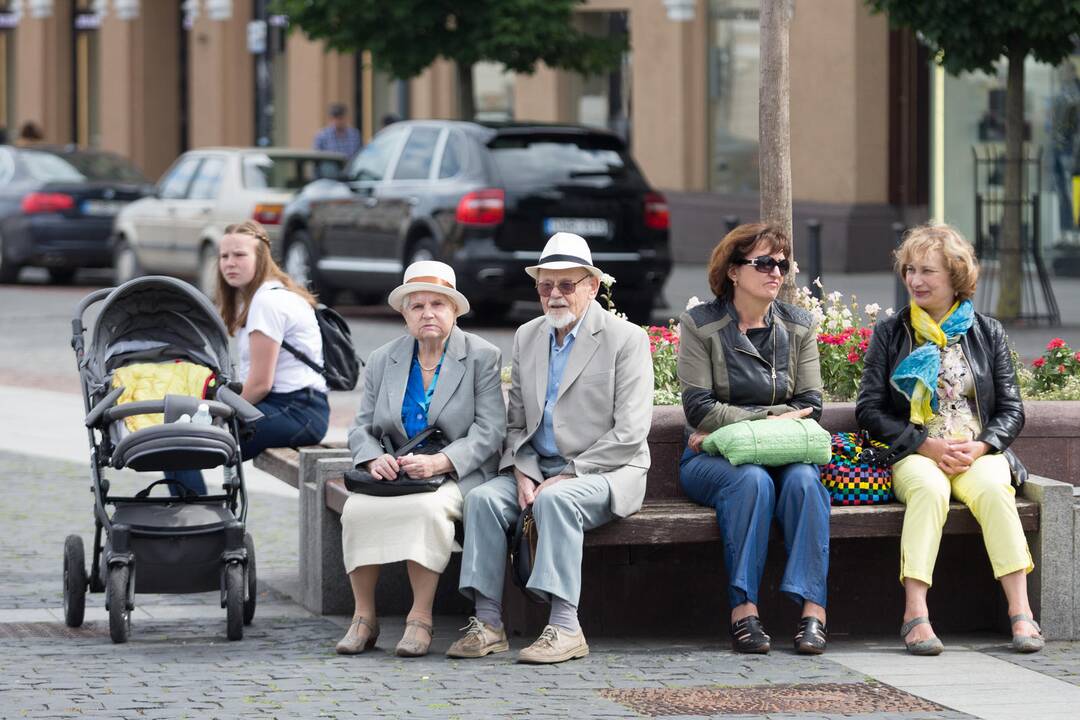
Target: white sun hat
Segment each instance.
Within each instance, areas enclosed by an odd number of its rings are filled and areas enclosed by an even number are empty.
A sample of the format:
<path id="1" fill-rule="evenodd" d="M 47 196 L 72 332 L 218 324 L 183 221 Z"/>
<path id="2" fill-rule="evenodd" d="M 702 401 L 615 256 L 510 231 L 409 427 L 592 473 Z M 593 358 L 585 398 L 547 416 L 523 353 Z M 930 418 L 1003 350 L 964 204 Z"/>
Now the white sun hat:
<path id="1" fill-rule="evenodd" d="M 537 265 L 525 268 L 526 272 L 535 279 L 538 277 L 538 271 L 542 269 L 558 270 L 576 267 L 583 267 L 596 277 L 600 277 L 603 273 L 593 263 L 590 249 L 586 241 L 581 236 L 566 232 L 558 232 L 551 236 L 544 247 Z"/>
<path id="2" fill-rule="evenodd" d="M 456 306 L 456 312 L 459 317 L 470 311 L 470 304 L 464 295 L 456 289 L 456 275 L 454 269 L 447 264 L 439 261 L 426 260 L 413 263 L 407 267 L 404 273 L 403 283 L 390 292 L 387 303 L 394 309 L 403 313 L 402 303 L 409 294 L 415 292 L 433 292 L 443 294 L 452 299 Z"/>

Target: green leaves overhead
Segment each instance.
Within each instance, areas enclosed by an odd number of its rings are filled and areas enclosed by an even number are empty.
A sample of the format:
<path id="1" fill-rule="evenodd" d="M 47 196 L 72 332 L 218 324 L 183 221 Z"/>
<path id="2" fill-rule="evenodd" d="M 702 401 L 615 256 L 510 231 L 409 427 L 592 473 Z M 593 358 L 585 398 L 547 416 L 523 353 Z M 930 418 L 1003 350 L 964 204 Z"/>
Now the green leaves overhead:
<path id="1" fill-rule="evenodd" d="M 1080 33 L 1080 0 L 865 0 L 874 11 L 887 13 L 892 26 L 910 28 L 917 32 L 921 40 L 936 53 L 940 51 L 942 65 L 951 74 L 980 70 L 993 73 L 993 65 L 1001 58 L 1016 50 L 1049 64 L 1058 64 L 1071 53 Z"/>
<path id="2" fill-rule="evenodd" d="M 300 28 L 309 38 L 325 40 L 332 49 L 347 52 L 370 50 L 376 66 L 401 79 L 416 76 L 441 56 L 466 67 L 485 60 L 505 64 L 510 71 L 530 74 L 539 60 L 553 67 L 589 74 L 607 71 L 618 64 L 626 47 L 624 37 L 606 38 L 590 36 L 573 26 L 573 10 L 585 0 L 276 0 L 275 8 L 289 16 L 291 25 Z"/>

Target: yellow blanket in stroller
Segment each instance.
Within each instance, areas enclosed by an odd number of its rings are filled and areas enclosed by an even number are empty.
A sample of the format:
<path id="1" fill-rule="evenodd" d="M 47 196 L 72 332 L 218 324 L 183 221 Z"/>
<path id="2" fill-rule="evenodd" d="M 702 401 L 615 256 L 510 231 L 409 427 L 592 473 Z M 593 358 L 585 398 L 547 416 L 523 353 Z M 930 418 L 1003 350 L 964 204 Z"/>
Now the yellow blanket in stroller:
<path id="1" fill-rule="evenodd" d="M 162 399 L 169 394 L 205 398 L 207 394 L 216 384 L 215 374 L 209 368 L 190 362 L 177 360 L 172 362 L 156 363 L 138 363 L 124 366 L 115 370 L 112 379 L 112 388 L 123 386 L 124 390 L 118 400 L 117 405 L 130 402 Z M 165 422 L 163 413 L 130 416 L 124 419 L 128 429 L 133 432 Z"/>

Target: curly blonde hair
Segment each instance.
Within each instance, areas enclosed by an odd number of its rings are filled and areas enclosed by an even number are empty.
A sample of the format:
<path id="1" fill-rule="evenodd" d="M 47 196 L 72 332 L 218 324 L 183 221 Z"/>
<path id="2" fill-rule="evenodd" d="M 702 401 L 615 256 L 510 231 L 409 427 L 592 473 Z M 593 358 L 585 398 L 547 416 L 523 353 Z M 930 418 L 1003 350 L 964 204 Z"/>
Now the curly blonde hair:
<path id="1" fill-rule="evenodd" d="M 980 269 L 972 244 L 966 240 L 956 228 L 950 225 L 928 223 L 911 229 L 906 234 L 901 244 L 894 252 L 895 270 L 903 281 L 905 267 L 935 251 L 941 251 L 957 300 L 966 300 L 975 295 Z"/>

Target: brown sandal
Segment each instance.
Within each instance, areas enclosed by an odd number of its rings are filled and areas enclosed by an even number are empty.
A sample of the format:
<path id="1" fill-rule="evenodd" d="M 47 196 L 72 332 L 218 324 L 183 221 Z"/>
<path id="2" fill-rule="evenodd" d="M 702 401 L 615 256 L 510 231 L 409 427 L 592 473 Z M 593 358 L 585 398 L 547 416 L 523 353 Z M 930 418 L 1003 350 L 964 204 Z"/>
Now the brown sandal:
<path id="1" fill-rule="evenodd" d="M 432 624 L 416 619 L 406 621 L 404 635 L 395 648 L 395 654 L 400 657 L 420 657 L 428 654 L 433 632 Z M 426 640 L 420 640 L 415 637 L 417 630 L 423 630 L 428 636 Z"/>
<path id="2" fill-rule="evenodd" d="M 361 616 L 352 621 L 344 638 L 337 643 L 335 649 L 338 654 L 347 655 L 359 654 L 374 647 L 380 631 L 378 623 L 371 621 Z"/>

